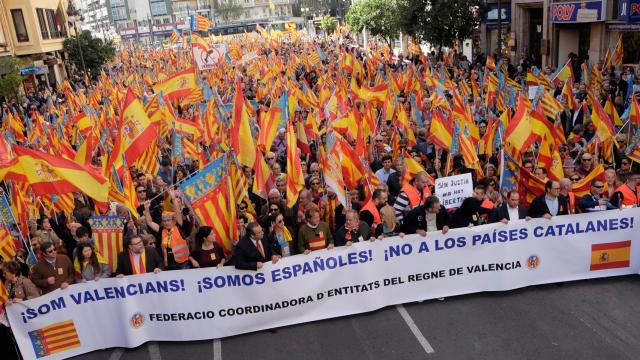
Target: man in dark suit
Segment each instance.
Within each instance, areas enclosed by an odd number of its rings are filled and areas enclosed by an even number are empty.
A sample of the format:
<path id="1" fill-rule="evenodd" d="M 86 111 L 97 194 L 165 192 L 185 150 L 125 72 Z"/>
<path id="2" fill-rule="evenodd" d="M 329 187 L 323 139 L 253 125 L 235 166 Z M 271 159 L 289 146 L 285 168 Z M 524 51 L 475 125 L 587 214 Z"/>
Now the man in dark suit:
<path id="1" fill-rule="evenodd" d="M 506 224 L 511 220 L 524 219 L 528 220 L 531 218 L 527 216 L 528 211 L 525 207 L 519 204 L 519 195 L 517 191 L 509 191 L 507 194 L 507 201 L 499 207 L 494 209 L 490 215 L 489 219 L 489 223 L 495 223 L 500 221 Z"/>
<path id="2" fill-rule="evenodd" d="M 407 215 L 400 229 L 402 234 L 412 234 L 416 233 L 426 237 L 428 231 L 442 230 L 443 235 L 447 233 L 449 229 L 449 215 L 447 211 L 440 203 L 439 199 L 435 196 L 430 196 L 425 199 L 425 203 L 411 210 Z"/>
<path id="3" fill-rule="evenodd" d="M 153 272 L 158 274 L 163 268 L 163 261 L 156 249 L 150 246 L 144 246 L 142 239 L 137 235 L 132 235 L 124 239 L 124 244 L 127 249 L 117 255 L 117 268 L 115 272 L 120 278 L 126 275 L 130 275 Z"/>
<path id="4" fill-rule="evenodd" d="M 533 218 L 538 218 L 543 217 L 550 220 L 552 216 L 563 215 L 568 215 L 568 205 L 567 198 L 560 195 L 560 185 L 558 181 L 548 180 L 545 185 L 545 194 L 538 196 L 533 200 L 529 209 L 529 216 Z"/>
<path id="5" fill-rule="evenodd" d="M 235 260 L 235 268 L 243 270 L 257 270 L 261 268 L 265 262 L 271 260 L 274 264 L 280 259 L 280 255 L 272 252 L 272 247 L 268 241 L 268 237 L 264 237 L 264 231 L 258 223 L 252 222 L 247 225 L 246 232 L 246 236 L 240 240 L 233 250 L 233 256 Z"/>

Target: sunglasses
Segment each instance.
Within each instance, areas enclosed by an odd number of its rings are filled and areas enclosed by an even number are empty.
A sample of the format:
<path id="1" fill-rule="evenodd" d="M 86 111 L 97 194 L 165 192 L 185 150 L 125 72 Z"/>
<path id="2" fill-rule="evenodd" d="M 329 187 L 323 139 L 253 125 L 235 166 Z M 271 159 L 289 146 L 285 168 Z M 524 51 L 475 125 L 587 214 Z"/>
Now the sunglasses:
<path id="1" fill-rule="evenodd" d="M 275 212 L 279 211 L 279 208 L 272 208 L 271 207 L 270 212 Z"/>
<path id="2" fill-rule="evenodd" d="M 589 158 L 585 159 L 584 158 L 580 160 L 585 161 L 591 161 L 594 159 Z"/>
<path id="3" fill-rule="evenodd" d="M 316 182 L 312 183 L 310 184 L 312 185 L 320 185 L 320 183 Z"/>
<path id="4" fill-rule="evenodd" d="M 276 157 L 267 157 L 266 159 L 267 161 L 272 160 L 276 159 L 274 158 Z"/>
<path id="5" fill-rule="evenodd" d="M 285 221 L 281 219 L 276 222 L 279 224 L 283 224 L 284 222 Z"/>
<path id="6" fill-rule="evenodd" d="M 593 187 L 599 189 L 604 188 L 604 185 L 600 185 L 598 186 L 594 185 Z"/>
<path id="7" fill-rule="evenodd" d="M 572 178 L 569 180 L 576 182 L 576 181 L 580 181 L 580 178 Z"/>
<path id="8" fill-rule="evenodd" d="M 146 193 L 146 190 L 138 190 L 137 193 Z"/>
<path id="9" fill-rule="evenodd" d="M 46 251 L 47 254 L 53 253 L 57 251 L 55 248 L 53 248 Z"/>
<path id="10" fill-rule="evenodd" d="M 321 171 L 317 170 L 312 170 L 312 173 L 318 173 Z"/>

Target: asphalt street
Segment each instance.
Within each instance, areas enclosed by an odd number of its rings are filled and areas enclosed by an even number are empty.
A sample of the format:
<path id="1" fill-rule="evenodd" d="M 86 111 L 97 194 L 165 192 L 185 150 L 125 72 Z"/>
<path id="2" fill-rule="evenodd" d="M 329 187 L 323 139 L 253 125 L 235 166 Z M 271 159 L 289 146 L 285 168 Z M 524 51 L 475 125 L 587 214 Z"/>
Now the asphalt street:
<path id="1" fill-rule="evenodd" d="M 171 359 L 208 360 L 275 359 L 378 359 L 382 360 L 423 359 L 581 359 L 640 359 L 640 276 L 621 277 L 528 287 L 514 291 L 482 293 L 448 298 L 444 301 L 428 301 L 388 307 L 374 312 L 280 328 L 276 332 L 264 331 L 216 340 L 192 342 L 151 342 L 134 349 L 105 349 L 73 358 L 80 360 L 164 360 Z"/>

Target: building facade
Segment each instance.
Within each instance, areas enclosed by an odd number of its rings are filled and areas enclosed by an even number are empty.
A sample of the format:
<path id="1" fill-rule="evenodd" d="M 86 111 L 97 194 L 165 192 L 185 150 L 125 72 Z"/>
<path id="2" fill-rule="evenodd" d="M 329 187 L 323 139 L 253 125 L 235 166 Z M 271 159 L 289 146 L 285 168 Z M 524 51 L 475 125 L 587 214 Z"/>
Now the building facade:
<path id="1" fill-rule="evenodd" d="M 35 87 L 36 83 L 53 85 L 62 82 L 66 77 L 66 70 L 64 65 L 63 42 L 68 36 L 69 32 L 65 10 L 67 5 L 67 0 L 1 0 L 2 22 L 6 21 L 6 26 L 3 25 L 4 39 L 4 49 L 0 44 L 0 54 L 3 49 L 5 54 L 16 56 L 24 60 L 26 64 L 24 74 L 34 76 L 28 76 L 25 82 L 25 87 L 27 91 Z"/>
<path id="2" fill-rule="evenodd" d="M 83 19 L 81 26 L 81 30 L 89 30 L 94 37 L 105 39 L 112 39 L 115 34 L 114 28 L 111 24 L 107 7 L 107 0 L 77 0 L 76 4 L 82 15 Z"/>
<path id="3" fill-rule="evenodd" d="M 625 63 L 637 64 L 640 59 L 637 44 L 640 39 L 640 0 L 596 0 L 574 1 L 534 0 L 511 0 L 511 20 L 509 36 L 510 56 L 512 60 L 519 61 L 523 55 L 530 54 L 537 66 L 550 66 L 555 67 L 563 65 L 571 53 L 577 55 L 578 59 L 595 63 L 604 59 L 607 49 L 613 50 L 619 36 L 622 36 L 625 53 Z"/>

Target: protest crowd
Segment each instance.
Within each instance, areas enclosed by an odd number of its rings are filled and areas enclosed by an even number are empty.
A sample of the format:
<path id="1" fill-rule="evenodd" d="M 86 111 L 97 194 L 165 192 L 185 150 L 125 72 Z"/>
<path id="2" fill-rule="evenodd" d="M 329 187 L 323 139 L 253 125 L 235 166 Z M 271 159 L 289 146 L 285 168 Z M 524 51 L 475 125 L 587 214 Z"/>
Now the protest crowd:
<path id="1" fill-rule="evenodd" d="M 204 38 L 193 33 L 180 48 L 151 49 L 124 44 L 110 63 L 90 81 L 66 82 L 54 89 L 46 88 L 2 103 L 2 136 L 0 140 L 1 217 L 0 246 L 2 277 L 0 300 L 7 306 L 83 282 L 145 273 L 195 268 L 232 266 L 245 270 L 258 270 L 266 263 L 364 241 L 384 241 L 384 237 L 419 234 L 521 219 L 543 218 L 639 206 L 640 150 L 636 129 L 640 122 L 635 68 L 621 66 L 621 47 L 597 63 L 582 62 L 572 54 L 559 69 L 537 69 L 525 55 L 515 66 L 509 60 L 480 54 L 472 61 L 453 50 L 425 53 L 414 43 L 408 57 L 395 56 L 386 44 L 373 42 L 367 50 L 357 46 L 345 30 L 324 39 L 300 33 L 274 35 L 263 32 L 226 38 Z M 438 179 L 470 173 L 472 194 L 455 208 L 447 208 L 435 192 Z M 192 47 L 206 47 L 224 41 L 227 51 L 210 70 L 194 66 Z"/>

